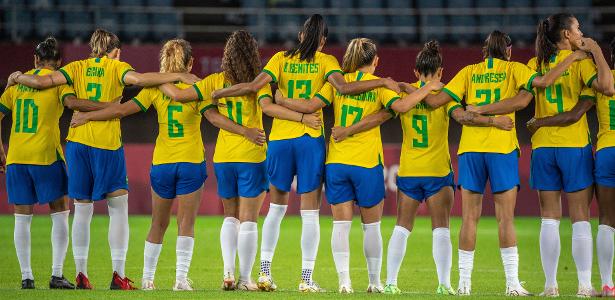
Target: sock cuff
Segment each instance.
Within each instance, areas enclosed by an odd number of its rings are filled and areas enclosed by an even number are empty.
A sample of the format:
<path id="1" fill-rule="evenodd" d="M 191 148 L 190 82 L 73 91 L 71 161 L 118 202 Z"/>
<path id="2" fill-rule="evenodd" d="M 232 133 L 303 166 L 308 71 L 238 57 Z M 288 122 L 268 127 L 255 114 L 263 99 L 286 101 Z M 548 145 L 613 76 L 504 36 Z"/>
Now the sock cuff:
<path id="1" fill-rule="evenodd" d="M 153 254 L 157 256 L 160 254 L 162 246 L 162 244 L 160 244 L 152 243 L 146 240 L 145 243 L 145 252 L 149 251 L 153 252 Z"/>
<path id="2" fill-rule="evenodd" d="M 333 224 L 335 225 L 339 225 L 350 224 L 353 222 L 351 221 L 335 221 L 334 219 Z"/>
<path id="3" fill-rule="evenodd" d="M 50 213 L 51 218 L 53 219 L 53 218 L 58 216 L 61 217 L 68 216 L 70 212 L 70 210 L 65 210 L 67 211 L 63 211 L 52 213 Z"/>
<path id="4" fill-rule="evenodd" d="M 33 214 L 19 214 L 15 213 L 14 215 L 16 219 L 31 219 L 33 216 Z"/>
<path id="5" fill-rule="evenodd" d="M 177 239 L 176 244 L 176 248 L 179 249 L 184 249 L 188 248 L 189 250 L 192 249 L 192 248 L 194 244 L 194 239 L 193 237 L 185 236 L 178 236 Z"/>
<path id="6" fill-rule="evenodd" d="M 226 224 L 239 225 L 240 223 L 239 219 L 238 219 L 234 217 L 225 217 L 223 221 L 223 224 Z"/>
<path id="7" fill-rule="evenodd" d="M 573 233 L 576 229 L 577 231 L 579 230 L 590 231 L 591 233 L 591 224 L 587 221 L 579 221 L 572 224 Z"/>
<path id="8" fill-rule="evenodd" d="M 240 225 L 240 232 L 251 231 L 257 231 L 257 224 L 256 222 L 252 222 L 246 221 L 248 222 L 242 222 Z"/>
<path id="9" fill-rule="evenodd" d="M 560 222 L 560 220 L 548 218 L 542 218 L 541 220 L 541 224 L 544 225 L 552 225 L 559 226 Z"/>
<path id="10" fill-rule="evenodd" d="M 117 201 L 127 201 L 128 199 L 128 193 L 123 195 L 112 197 L 106 197 L 106 200 L 110 202 Z"/>
<path id="11" fill-rule="evenodd" d="M 474 251 L 468 251 L 460 249 L 458 249 L 459 256 L 460 255 L 468 255 L 473 257 L 474 255 Z"/>
<path id="12" fill-rule="evenodd" d="M 378 222 L 370 223 L 362 223 L 362 226 L 364 230 L 366 230 L 370 228 L 380 228 L 380 226 L 381 222 L 379 220 Z"/>
<path id="13" fill-rule="evenodd" d="M 396 225 L 393 230 L 393 232 L 397 232 L 407 237 L 409 236 L 411 232 L 409 230 L 402 226 Z"/>
<path id="14" fill-rule="evenodd" d="M 450 229 L 446 227 L 437 227 L 439 228 L 434 228 L 432 231 L 432 235 L 435 236 L 445 236 L 450 237 Z"/>
<path id="15" fill-rule="evenodd" d="M 82 203 L 76 202 L 74 204 L 75 208 L 75 212 L 78 210 L 88 210 L 91 212 L 93 212 L 94 205 L 93 202 L 86 203 Z"/>
<path id="16" fill-rule="evenodd" d="M 318 217 L 319 215 L 319 210 L 300 210 L 300 213 L 302 217 Z"/>
<path id="17" fill-rule="evenodd" d="M 518 254 L 518 250 L 517 246 L 512 246 L 514 247 L 500 248 L 501 255 L 514 255 Z"/>
<path id="18" fill-rule="evenodd" d="M 612 233 L 615 233 L 615 228 L 612 227 L 608 225 L 604 224 L 601 224 L 598 226 L 598 230 L 604 230 L 608 231 Z"/>
<path id="19" fill-rule="evenodd" d="M 288 205 L 283 205 L 272 203 L 270 203 L 269 209 L 281 210 L 285 212 L 286 212 Z"/>

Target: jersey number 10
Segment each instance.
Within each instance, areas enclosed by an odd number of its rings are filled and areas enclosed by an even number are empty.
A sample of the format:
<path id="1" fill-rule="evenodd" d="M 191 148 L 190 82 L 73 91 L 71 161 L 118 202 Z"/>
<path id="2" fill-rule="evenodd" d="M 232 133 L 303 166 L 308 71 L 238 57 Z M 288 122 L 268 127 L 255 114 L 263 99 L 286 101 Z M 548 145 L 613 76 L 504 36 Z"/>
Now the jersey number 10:
<path id="1" fill-rule="evenodd" d="M 15 124 L 15 132 L 17 133 L 21 132 L 26 133 L 36 133 L 38 125 L 38 106 L 35 104 L 33 99 L 17 99 L 16 104 L 16 109 L 15 113 L 16 117 Z"/>

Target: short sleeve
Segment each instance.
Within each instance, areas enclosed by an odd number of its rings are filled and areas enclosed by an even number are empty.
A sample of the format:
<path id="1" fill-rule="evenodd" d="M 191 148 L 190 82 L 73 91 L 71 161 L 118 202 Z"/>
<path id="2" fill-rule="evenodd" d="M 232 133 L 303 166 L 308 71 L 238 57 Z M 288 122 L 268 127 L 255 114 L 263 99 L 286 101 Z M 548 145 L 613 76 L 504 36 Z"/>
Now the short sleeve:
<path id="1" fill-rule="evenodd" d="M 515 87 L 518 89 L 524 89 L 532 92 L 533 88 L 532 87 L 532 82 L 539 74 L 527 66 L 523 64 L 519 63 L 515 63 L 513 68 L 514 72 L 513 74 L 515 82 Z"/>
<path id="2" fill-rule="evenodd" d="M 197 82 L 191 87 L 195 89 L 198 97 L 198 99 L 202 101 L 207 100 L 211 103 L 212 101 L 211 97 L 211 93 L 215 90 L 216 90 L 215 83 L 216 85 L 216 79 L 217 73 L 214 73 Z"/>
<path id="3" fill-rule="evenodd" d="M 10 112 L 13 106 L 13 95 L 15 88 L 15 86 L 11 86 L 3 92 L 3 93 L 0 97 L 0 112 L 4 114 L 5 115 L 10 115 Z"/>
<path id="4" fill-rule="evenodd" d="M 271 88 L 270 84 L 265 84 L 257 93 L 257 100 L 259 103 L 261 99 L 268 97 L 273 99 L 272 89 Z"/>
<path id="5" fill-rule="evenodd" d="M 592 59 L 587 58 L 577 63 L 580 65 L 578 66 L 581 79 L 585 85 L 587 87 L 591 88 L 592 86 L 593 81 L 597 78 L 597 68 Z"/>
<path id="6" fill-rule="evenodd" d="M 216 105 L 213 104 L 211 97 L 209 97 L 202 101 L 200 101 L 199 100 L 198 105 L 197 107 L 200 113 L 201 114 L 202 114 L 209 109 L 214 108 L 216 108 Z"/>
<path id="7" fill-rule="evenodd" d="M 263 69 L 262 72 L 266 73 L 271 76 L 272 79 L 271 82 L 274 83 L 278 81 L 280 73 L 280 68 L 282 57 L 283 59 L 284 52 L 278 52 L 272 57 L 270 59 L 266 65 Z"/>
<path id="8" fill-rule="evenodd" d="M 594 89 L 589 87 L 584 87 L 581 92 L 579 96 L 579 100 L 588 100 L 596 102 L 597 98 L 597 97 L 596 93 Z"/>
<path id="9" fill-rule="evenodd" d="M 450 117 L 453 111 L 457 109 L 458 108 L 462 108 L 461 104 L 454 101 L 449 101 L 445 106 L 446 111 L 448 116 Z"/>
<path id="10" fill-rule="evenodd" d="M 537 63 L 537 59 L 538 58 L 534 57 L 530 59 L 526 65 L 532 70 L 533 70 L 540 73 L 538 70 Z"/>
<path id="11" fill-rule="evenodd" d="M 324 72 L 325 70 L 324 80 L 326 81 L 330 75 L 337 72 L 342 73 L 341 68 L 338 62 L 337 58 L 331 55 L 326 55 L 324 61 Z"/>
<path id="12" fill-rule="evenodd" d="M 66 65 L 58 70 L 64 76 L 66 80 L 68 85 L 73 85 L 73 80 L 75 77 L 75 75 L 78 71 L 79 63 L 81 62 L 77 61 L 75 61 Z"/>
<path id="13" fill-rule="evenodd" d="M 456 102 L 461 102 L 465 95 L 466 91 L 467 80 L 472 66 L 467 66 L 457 73 L 454 77 L 441 91 L 446 93 L 453 98 Z"/>
<path id="14" fill-rule="evenodd" d="M 335 89 L 331 83 L 328 82 L 314 95 L 322 101 L 328 106 L 332 103 L 335 95 Z"/>
<path id="15" fill-rule="evenodd" d="M 70 86 L 66 84 L 56 87 L 58 88 L 58 95 L 62 104 L 64 104 L 64 101 L 66 97 L 71 96 L 71 95 L 76 97 L 76 94 L 72 86 Z"/>
<path id="16" fill-rule="evenodd" d="M 150 88 L 144 88 L 140 91 L 138 95 L 132 99 L 141 109 L 144 112 L 148 111 L 147 110 L 151 105 L 154 99 L 155 95 L 156 92 L 160 92 L 157 87 L 152 87 Z"/>
<path id="17" fill-rule="evenodd" d="M 379 99 L 383 106 L 389 109 L 394 102 L 400 99 L 399 95 L 396 92 L 386 88 L 379 88 L 378 91 L 378 95 Z"/>
<path id="18" fill-rule="evenodd" d="M 131 65 L 125 62 L 119 62 L 119 63 L 116 70 L 117 70 L 118 79 L 119 81 L 122 85 L 126 85 L 125 81 L 124 80 L 127 73 L 134 70 Z"/>

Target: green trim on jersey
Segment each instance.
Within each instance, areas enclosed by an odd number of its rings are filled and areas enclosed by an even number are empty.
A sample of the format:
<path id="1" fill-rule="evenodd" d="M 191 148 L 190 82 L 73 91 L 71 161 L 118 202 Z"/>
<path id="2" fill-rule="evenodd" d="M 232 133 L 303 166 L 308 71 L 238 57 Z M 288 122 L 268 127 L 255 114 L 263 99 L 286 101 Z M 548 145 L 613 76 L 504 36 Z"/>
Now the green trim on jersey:
<path id="1" fill-rule="evenodd" d="M 146 112 L 147 110 L 137 98 L 136 97 L 131 100 L 133 101 L 140 107 L 143 112 Z"/>

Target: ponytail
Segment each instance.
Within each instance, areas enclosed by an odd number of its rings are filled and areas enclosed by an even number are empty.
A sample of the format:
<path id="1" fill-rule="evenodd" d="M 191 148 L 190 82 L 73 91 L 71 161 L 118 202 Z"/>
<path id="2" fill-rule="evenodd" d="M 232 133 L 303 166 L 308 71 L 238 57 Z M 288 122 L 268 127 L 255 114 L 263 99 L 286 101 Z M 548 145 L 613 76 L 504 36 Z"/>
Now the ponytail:
<path id="1" fill-rule="evenodd" d="M 59 63 L 61 59 L 61 54 L 57 40 L 53 37 L 48 37 L 37 45 L 34 51 L 35 56 L 37 57 L 40 63 L 45 64 L 51 65 L 55 68 L 59 67 Z"/>
<path id="2" fill-rule="evenodd" d="M 343 58 L 342 67 L 343 72 L 348 73 L 354 72 L 361 67 L 371 64 L 376 56 L 377 50 L 375 43 L 371 40 L 366 38 L 356 38 L 351 40 L 347 48 Z"/>
<path id="3" fill-rule="evenodd" d="M 558 49 L 556 44 L 561 41 L 562 37 L 561 31 L 566 30 L 570 30 L 572 22 L 575 17 L 571 14 L 567 13 L 559 13 L 550 16 L 538 23 L 537 30 L 537 34 L 535 43 L 535 47 L 538 69 L 542 69 L 542 64 L 548 64 L 550 57 L 556 54 Z"/>
<path id="4" fill-rule="evenodd" d="M 118 37 L 114 34 L 101 28 L 95 30 L 91 37 L 89 44 L 91 48 L 91 57 L 100 58 L 106 55 L 115 49 L 122 48 Z"/>
<path id="5" fill-rule="evenodd" d="M 611 41 L 609 45 L 610 46 L 611 56 L 611 68 L 614 69 L 615 69 L 615 36 Z"/>
<path id="6" fill-rule="evenodd" d="M 508 60 L 507 54 L 507 50 L 512 44 L 511 39 L 508 34 L 502 32 L 497 30 L 493 30 L 488 36 L 484 43 L 483 50 L 483 58 L 485 59 L 489 57 L 504 60 Z"/>
<path id="7" fill-rule="evenodd" d="M 183 73 L 188 71 L 188 65 L 192 56 L 192 50 L 190 44 L 186 40 L 180 39 L 173 39 L 166 42 L 162 48 L 160 52 L 160 72 L 165 73 Z"/>
<path id="8" fill-rule="evenodd" d="M 426 43 L 425 42 L 423 49 L 417 54 L 416 61 L 416 69 L 418 73 L 425 76 L 429 76 L 435 74 L 442 65 L 442 56 L 440 50 L 439 44 L 436 40 L 432 40 Z"/>
<path id="9" fill-rule="evenodd" d="M 328 28 L 321 14 L 314 14 L 305 21 L 301 32 L 303 37 L 299 44 L 296 45 L 289 50 L 285 52 L 285 56 L 290 57 L 299 54 L 302 61 L 312 61 L 320 45 L 321 39 L 328 37 Z"/>

